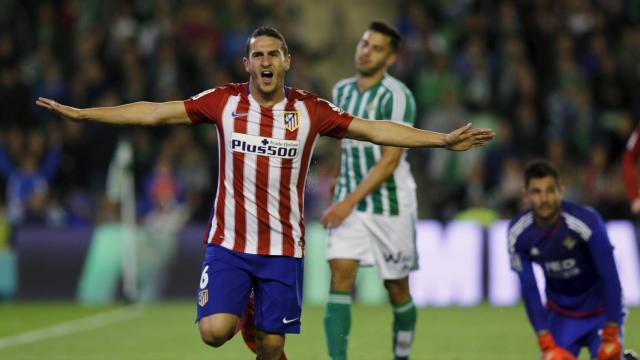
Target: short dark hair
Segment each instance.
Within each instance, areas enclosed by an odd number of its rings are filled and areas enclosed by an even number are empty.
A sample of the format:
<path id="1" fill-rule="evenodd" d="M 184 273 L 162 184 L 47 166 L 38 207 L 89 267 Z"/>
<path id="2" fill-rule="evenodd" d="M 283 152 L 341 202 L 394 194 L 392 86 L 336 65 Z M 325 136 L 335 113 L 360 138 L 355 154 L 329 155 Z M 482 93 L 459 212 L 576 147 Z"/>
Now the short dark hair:
<path id="1" fill-rule="evenodd" d="M 392 26 L 382 21 L 372 21 L 369 25 L 368 30 L 376 31 L 383 34 L 389 37 L 391 41 L 391 47 L 394 52 L 397 52 L 402 41 L 402 37 L 398 30 Z"/>
<path id="2" fill-rule="evenodd" d="M 245 50 L 245 56 L 249 55 L 251 39 L 255 38 L 259 36 L 266 36 L 270 37 L 275 38 L 281 41 L 281 48 L 285 56 L 289 54 L 289 50 L 284 37 L 278 30 L 270 26 L 263 26 L 256 28 L 246 41 Z"/>
<path id="3" fill-rule="evenodd" d="M 559 174 L 557 170 L 551 162 L 541 159 L 537 159 L 530 162 L 527 166 L 524 173 L 524 179 L 525 187 L 528 187 L 529 183 L 532 178 L 543 178 L 549 176 L 553 177 L 558 184 L 559 182 Z"/>

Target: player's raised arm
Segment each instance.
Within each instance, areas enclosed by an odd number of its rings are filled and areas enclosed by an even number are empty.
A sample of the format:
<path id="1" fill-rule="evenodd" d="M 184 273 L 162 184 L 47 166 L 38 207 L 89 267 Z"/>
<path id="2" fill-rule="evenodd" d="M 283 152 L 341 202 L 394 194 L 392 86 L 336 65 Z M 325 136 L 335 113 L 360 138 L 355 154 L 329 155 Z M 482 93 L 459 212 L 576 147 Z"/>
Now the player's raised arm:
<path id="1" fill-rule="evenodd" d="M 382 145 L 412 148 L 421 147 L 443 147 L 455 151 L 463 151 L 483 145 L 495 137 L 493 130 L 485 128 L 472 129 L 470 124 L 461 127 L 447 134 L 425 130 L 418 129 L 390 121 L 370 120 L 366 120 L 356 117 L 354 117 L 346 131 L 345 137 L 358 140 L 363 140 Z"/>
<path id="2" fill-rule="evenodd" d="M 145 125 L 147 126 L 169 124 L 183 124 L 190 123 L 183 101 L 175 101 L 159 103 L 147 102 L 138 102 L 112 107 L 101 107 L 80 109 L 64 105 L 50 99 L 40 97 L 36 100 L 36 104 L 52 111 L 62 117 L 76 121 L 92 121 L 120 125 Z"/>

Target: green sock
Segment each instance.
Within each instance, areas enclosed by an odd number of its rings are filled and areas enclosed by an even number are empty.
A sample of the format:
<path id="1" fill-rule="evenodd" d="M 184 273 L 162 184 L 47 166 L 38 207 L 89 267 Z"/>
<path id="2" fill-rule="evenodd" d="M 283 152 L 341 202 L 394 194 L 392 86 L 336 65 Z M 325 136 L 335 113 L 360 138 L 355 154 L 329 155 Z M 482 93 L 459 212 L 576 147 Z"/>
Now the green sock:
<path id="1" fill-rule="evenodd" d="M 351 309 L 352 297 L 350 293 L 346 292 L 330 292 L 324 319 L 325 333 L 327 341 L 327 346 L 329 355 L 332 360 L 345 360 L 351 323 Z"/>
<path id="2" fill-rule="evenodd" d="M 411 349 L 417 317 L 417 310 L 411 299 L 402 304 L 393 306 L 394 317 L 393 326 L 393 352 L 395 360 L 403 360 L 408 359 Z"/>

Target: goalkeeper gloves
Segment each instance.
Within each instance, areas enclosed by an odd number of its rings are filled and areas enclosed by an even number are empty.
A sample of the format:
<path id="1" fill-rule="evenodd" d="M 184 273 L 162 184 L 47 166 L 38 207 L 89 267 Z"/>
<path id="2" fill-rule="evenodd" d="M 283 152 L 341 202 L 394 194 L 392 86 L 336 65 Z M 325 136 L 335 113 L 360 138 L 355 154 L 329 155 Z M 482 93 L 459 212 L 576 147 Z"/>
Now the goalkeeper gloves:
<path id="1" fill-rule="evenodd" d="M 575 356 L 573 355 L 563 348 L 556 345 L 553 337 L 550 332 L 545 332 L 538 336 L 538 343 L 541 350 L 543 354 L 542 359 L 545 360 L 576 360 Z"/>
<path id="2" fill-rule="evenodd" d="M 598 360 L 616 360 L 621 358 L 621 345 L 619 339 L 619 330 L 617 325 L 609 324 L 603 327 L 601 335 L 601 342 L 600 346 L 598 350 Z"/>

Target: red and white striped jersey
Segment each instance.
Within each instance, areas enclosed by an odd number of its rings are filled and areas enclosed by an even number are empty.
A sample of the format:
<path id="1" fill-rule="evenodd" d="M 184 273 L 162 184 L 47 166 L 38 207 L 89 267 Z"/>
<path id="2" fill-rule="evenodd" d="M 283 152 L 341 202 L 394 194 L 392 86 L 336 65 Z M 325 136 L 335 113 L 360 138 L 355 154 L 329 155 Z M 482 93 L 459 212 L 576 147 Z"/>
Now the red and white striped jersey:
<path id="1" fill-rule="evenodd" d="M 328 135 L 341 139 L 353 118 L 329 102 L 303 90 L 286 87 L 284 100 L 268 108 L 260 105 L 250 94 L 248 83 L 238 84 L 229 84 L 205 91 L 183 102 L 192 123 L 214 123 L 218 131 L 219 178 L 214 208 L 205 236 L 205 242 L 217 244 L 234 251 L 253 254 L 304 257 L 304 244 L 303 203 L 305 183 L 314 144 L 320 135 Z"/>

